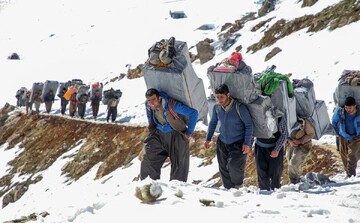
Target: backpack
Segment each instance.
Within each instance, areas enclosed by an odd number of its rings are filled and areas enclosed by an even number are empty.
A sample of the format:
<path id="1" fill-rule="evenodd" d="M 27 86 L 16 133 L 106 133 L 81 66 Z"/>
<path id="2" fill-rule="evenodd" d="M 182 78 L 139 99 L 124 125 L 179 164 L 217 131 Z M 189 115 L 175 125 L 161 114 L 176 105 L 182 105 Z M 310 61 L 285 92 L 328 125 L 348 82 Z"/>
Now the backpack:
<path id="1" fill-rule="evenodd" d="M 168 109 L 165 113 L 166 119 L 169 123 L 171 127 L 175 130 L 180 132 L 184 132 L 187 128 L 188 120 L 187 116 L 181 115 L 175 112 L 174 108 L 177 101 L 172 98 L 169 98 L 168 105 Z"/>
<path id="2" fill-rule="evenodd" d="M 148 55 L 149 57 L 147 61 L 147 63 L 158 67 L 168 67 L 176 53 L 175 46 L 175 39 L 176 38 L 172 37 L 167 40 L 163 39 L 157 42 L 153 45 L 152 45 L 148 51 Z"/>
<path id="3" fill-rule="evenodd" d="M 338 81 L 338 84 L 333 94 L 334 101 L 336 105 L 341 106 L 343 106 L 346 98 L 350 96 L 354 97 L 358 106 L 360 105 L 360 71 L 358 70 L 344 70 L 341 76 Z"/>

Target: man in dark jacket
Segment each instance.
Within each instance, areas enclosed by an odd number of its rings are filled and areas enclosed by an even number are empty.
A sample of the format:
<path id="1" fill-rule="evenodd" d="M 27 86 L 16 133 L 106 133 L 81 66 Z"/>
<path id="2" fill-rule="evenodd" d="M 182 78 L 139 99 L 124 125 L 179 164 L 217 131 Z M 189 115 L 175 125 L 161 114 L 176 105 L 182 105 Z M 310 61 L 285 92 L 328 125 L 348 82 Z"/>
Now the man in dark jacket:
<path id="1" fill-rule="evenodd" d="M 117 107 L 119 103 L 120 100 L 118 96 L 114 96 L 112 97 L 108 100 L 107 113 L 107 121 L 108 123 L 111 117 L 111 122 L 115 122 L 117 115 Z"/>
<path id="2" fill-rule="evenodd" d="M 92 95 L 90 99 L 91 101 L 91 105 L 94 119 L 96 120 L 98 114 L 100 103 L 101 99 L 102 101 L 102 96 L 100 90 L 96 90 L 93 95 Z"/>
<path id="3" fill-rule="evenodd" d="M 284 145 L 287 139 L 287 125 L 286 116 L 284 115 L 278 118 L 278 131 L 269 138 L 256 138 L 255 143 L 255 160 L 258 179 L 258 185 L 261 190 L 266 190 L 270 191 L 281 187 L 281 178 L 283 169 L 284 149 Z"/>
<path id="4" fill-rule="evenodd" d="M 243 183 L 245 170 L 245 166 L 248 153 L 251 153 L 251 149 L 253 134 L 253 122 L 247 107 L 231 97 L 228 86 L 224 84 L 222 84 L 215 89 L 215 94 L 219 104 L 214 105 L 213 113 L 208 128 L 206 138 L 204 145 L 205 149 L 209 148 L 209 144 L 217 126 L 218 121 L 220 121 L 220 134 L 217 140 L 217 158 L 219 166 L 219 169 L 223 184 L 226 189 L 241 187 Z"/>
<path id="5" fill-rule="evenodd" d="M 66 100 L 64 96 L 67 90 L 68 89 L 64 87 L 63 89 L 62 87 L 61 93 L 60 91 L 58 95 L 56 95 L 60 98 L 61 106 L 61 114 L 64 115 L 65 113 L 68 102 L 68 100 Z"/>
<path id="6" fill-rule="evenodd" d="M 78 103 L 77 101 L 78 110 L 78 114 L 82 120 L 83 118 L 84 120 L 84 117 L 86 109 L 86 104 L 88 100 L 89 96 L 87 93 L 83 93 L 79 98 Z"/>
<path id="7" fill-rule="evenodd" d="M 55 98 L 53 90 L 51 90 L 45 95 L 44 100 L 46 111 L 48 113 L 50 113 L 52 105 L 54 101 L 54 97 Z"/>
<path id="8" fill-rule="evenodd" d="M 140 175 L 141 181 L 149 176 L 152 180 L 160 179 L 161 170 L 162 166 L 169 156 L 171 164 L 170 180 L 177 180 L 186 182 L 188 177 L 190 157 L 189 146 L 189 137 L 194 131 L 198 116 L 198 111 L 180 102 L 168 97 L 166 93 L 157 91 L 159 90 L 152 88 L 147 90 L 145 94 L 146 98 L 145 107 L 146 105 L 146 114 L 148 119 L 150 132 L 144 141 L 144 155 L 141 164 Z M 187 126 L 182 117 L 188 119 Z"/>

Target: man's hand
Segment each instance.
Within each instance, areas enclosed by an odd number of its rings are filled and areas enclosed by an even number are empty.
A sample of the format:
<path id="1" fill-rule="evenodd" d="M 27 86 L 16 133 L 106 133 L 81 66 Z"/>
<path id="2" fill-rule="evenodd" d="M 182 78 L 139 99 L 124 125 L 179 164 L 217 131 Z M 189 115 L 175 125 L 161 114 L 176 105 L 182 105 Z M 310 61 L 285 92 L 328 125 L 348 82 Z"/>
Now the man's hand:
<path id="1" fill-rule="evenodd" d="M 189 139 L 191 135 L 187 133 L 184 133 L 184 137 L 188 139 Z"/>
<path id="2" fill-rule="evenodd" d="M 243 154 L 248 154 L 252 152 L 252 149 L 247 145 L 243 145 L 242 148 Z"/>
<path id="3" fill-rule="evenodd" d="M 272 151 L 270 155 L 270 157 L 274 158 L 278 157 L 279 153 L 279 151 L 273 150 Z"/>
<path id="4" fill-rule="evenodd" d="M 205 141 L 204 144 L 205 149 L 208 149 L 209 147 L 210 142 L 209 141 Z"/>

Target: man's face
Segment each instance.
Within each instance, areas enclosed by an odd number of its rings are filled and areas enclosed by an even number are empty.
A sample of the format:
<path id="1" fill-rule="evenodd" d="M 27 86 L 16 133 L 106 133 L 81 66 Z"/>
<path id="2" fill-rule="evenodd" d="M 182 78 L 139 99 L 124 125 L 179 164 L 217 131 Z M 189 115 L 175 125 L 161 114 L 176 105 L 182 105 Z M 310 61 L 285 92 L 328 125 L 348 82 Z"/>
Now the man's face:
<path id="1" fill-rule="evenodd" d="M 227 94 L 216 94 L 216 99 L 217 97 L 218 103 L 222 106 L 226 106 L 229 102 L 229 95 L 230 97 L 229 93 Z"/>
<path id="2" fill-rule="evenodd" d="M 356 105 L 350 106 L 346 106 L 345 104 L 345 108 L 346 112 L 350 114 L 351 115 L 352 115 L 356 113 Z"/>
<path id="3" fill-rule="evenodd" d="M 154 94 L 154 95 L 146 97 L 148 103 L 151 109 L 154 110 L 160 106 L 160 97 L 156 97 L 158 96 Z"/>

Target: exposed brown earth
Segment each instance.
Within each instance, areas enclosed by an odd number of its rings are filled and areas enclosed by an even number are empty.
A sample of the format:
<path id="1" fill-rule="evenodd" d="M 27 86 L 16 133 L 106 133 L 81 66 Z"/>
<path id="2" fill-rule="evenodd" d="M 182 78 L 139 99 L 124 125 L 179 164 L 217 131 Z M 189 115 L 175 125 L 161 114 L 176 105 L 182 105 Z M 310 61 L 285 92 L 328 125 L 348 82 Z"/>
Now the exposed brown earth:
<path id="1" fill-rule="evenodd" d="M 54 115 L 45 115 L 39 114 L 27 115 L 18 111 L 14 111 L 14 106 L 6 105 L 0 112 L 0 145 L 6 144 L 6 150 L 14 149 L 16 145 L 23 149 L 15 158 L 8 163 L 10 167 L 8 174 L 0 178 L 0 197 L 3 197 L 3 206 L 7 202 L 13 202 L 22 196 L 26 191 L 29 185 L 42 181 L 42 176 L 32 177 L 37 173 L 48 168 L 62 155 L 82 143 L 78 151 L 70 156 L 71 160 L 62 167 L 62 174 L 68 177 L 69 183 L 80 178 L 97 164 L 101 163 L 97 170 L 96 179 L 100 179 L 120 167 L 127 168 L 133 159 L 141 159 L 141 154 L 144 138 L 147 134 L 147 128 L 80 120 Z M 312 171 L 331 176 L 343 171 L 338 154 L 334 146 L 328 145 L 314 146 L 304 166 L 304 173 Z M 203 158 L 202 167 L 215 162 L 215 142 L 207 151 L 202 147 L 206 133 L 202 131 L 197 131 L 193 134 L 190 144 L 191 156 Z M 247 164 L 245 186 L 257 185 L 254 160 L 249 158 Z M 29 178 L 23 182 L 11 183 L 15 173 Z M 212 187 L 218 187 L 222 185 L 218 172 L 213 172 L 213 178 L 218 180 Z M 284 160 L 283 184 L 288 183 L 286 168 L 288 164 Z M 197 184 L 201 182 L 196 180 L 190 183 Z"/>

